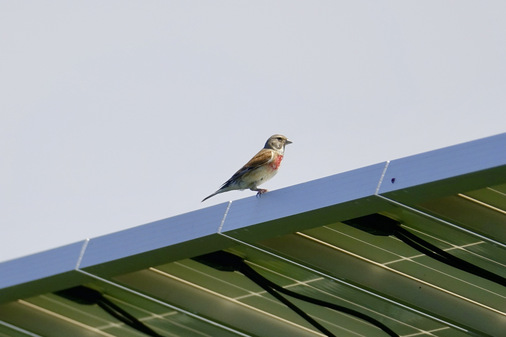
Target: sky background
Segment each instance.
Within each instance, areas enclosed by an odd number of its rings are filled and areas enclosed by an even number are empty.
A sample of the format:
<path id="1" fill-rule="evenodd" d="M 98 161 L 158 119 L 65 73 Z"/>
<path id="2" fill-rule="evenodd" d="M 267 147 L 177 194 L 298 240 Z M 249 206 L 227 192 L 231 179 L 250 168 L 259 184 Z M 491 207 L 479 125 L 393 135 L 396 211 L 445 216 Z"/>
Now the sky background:
<path id="1" fill-rule="evenodd" d="M 0 1 L 0 227 L 0 261 L 6 260 L 255 194 L 250 191 L 224 193 L 201 203 L 259 150 L 271 134 L 281 133 L 292 139 L 277 177 L 261 186 L 273 190 L 376 163 L 501 133 L 506 130 L 506 1 L 168 1 Z"/>

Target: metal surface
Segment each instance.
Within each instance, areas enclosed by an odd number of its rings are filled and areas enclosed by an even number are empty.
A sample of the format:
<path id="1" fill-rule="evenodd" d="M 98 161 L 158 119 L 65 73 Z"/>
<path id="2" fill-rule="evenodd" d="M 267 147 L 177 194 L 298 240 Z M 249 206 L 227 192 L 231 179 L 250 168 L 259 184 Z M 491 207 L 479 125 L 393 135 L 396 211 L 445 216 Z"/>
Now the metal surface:
<path id="1" fill-rule="evenodd" d="M 397 220 L 404 228 L 446 251 L 506 278 L 506 133 L 496 136 L 379 164 L 270 192 L 259 198 L 251 197 L 222 204 L 14 260 L 0 263 L 0 336 L 144 336 L 115 319 L 96 305 L 83 305 L 58 296 L 53 292 L 82 284 L 100 291 L 111 301 L 126 310 L 163 336 L 323 336 L 318 331 L 239 272 L 220 271 L 192 260 L 195 256 L 223 249 L 242 257 L 250 266 L 269 279 L 291 290 L 353 309 L 371 316 L 385 324 L 402 336 L 500 336 L 506 329 L 506 287 L 464 272 L 427 257 L 393 237 L 373 235 L 344 224 L 344 220 L 375 213 Z M 357 318 L 298 300 L 293 300 L 299 307 L 338 336 L 386 336 L 379 329 Z"/>

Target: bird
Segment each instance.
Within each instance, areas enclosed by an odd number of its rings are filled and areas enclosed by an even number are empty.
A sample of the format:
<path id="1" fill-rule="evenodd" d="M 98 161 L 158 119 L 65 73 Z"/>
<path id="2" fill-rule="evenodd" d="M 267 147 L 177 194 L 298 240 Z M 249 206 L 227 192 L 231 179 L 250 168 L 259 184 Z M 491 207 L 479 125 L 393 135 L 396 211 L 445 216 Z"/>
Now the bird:
<path id="1" fill-rule="evenodd" d="M 257 192 L 257 198 L 268 191 L 265 189 L 259 189 L 258 186 L 270 179 L 277 173 L 281 162 L 284 156 L 285 146 L 292 143 L 287 137 L 279 134 L 274 134 L 266 142 L 264 147 L 249 161 L 221 186 L 217 191 L 203 199 L 202 202 L 218 194 L 233 190 L 242 190 L 249 189 Z"/>

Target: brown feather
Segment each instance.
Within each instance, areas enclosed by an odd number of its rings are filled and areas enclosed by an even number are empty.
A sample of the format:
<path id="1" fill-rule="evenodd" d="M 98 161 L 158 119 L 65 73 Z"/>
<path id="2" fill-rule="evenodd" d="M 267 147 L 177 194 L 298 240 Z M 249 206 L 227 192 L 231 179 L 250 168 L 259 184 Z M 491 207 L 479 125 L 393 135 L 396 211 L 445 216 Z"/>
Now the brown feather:
<path id="1" fill-rule="evenodd" d="M 268 164 L 273 159 L 274 155 L 272 150 L 264 149 L 262 149 L 249 161 L 239 170 L 233 175 L 231 179 L 233 179 L 238 176 L 241 175 L 246 172 L 252 170 L 265 164 Z"/>

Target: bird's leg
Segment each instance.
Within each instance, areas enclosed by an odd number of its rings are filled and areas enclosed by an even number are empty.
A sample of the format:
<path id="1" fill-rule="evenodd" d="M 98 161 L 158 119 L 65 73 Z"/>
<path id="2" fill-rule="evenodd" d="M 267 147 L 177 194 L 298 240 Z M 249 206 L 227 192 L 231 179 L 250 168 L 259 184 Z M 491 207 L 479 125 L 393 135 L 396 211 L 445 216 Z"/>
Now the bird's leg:
<path id="1" fill-rule="evenodd" d="M 265 189 L 259 189 L 256 195 L 258 197 L 262 197 L 260 196 L 268 191 L 269 190 Z"/>
<path id="2" fill-rule="evenodd" d="M 256 197 L 260 197 L 260 196 L 268 191 L 267 189 L 261 189 L 254 187 L 256 188 L 250 188 L 250 190 L 255 191 L 257 191 Z"/>

